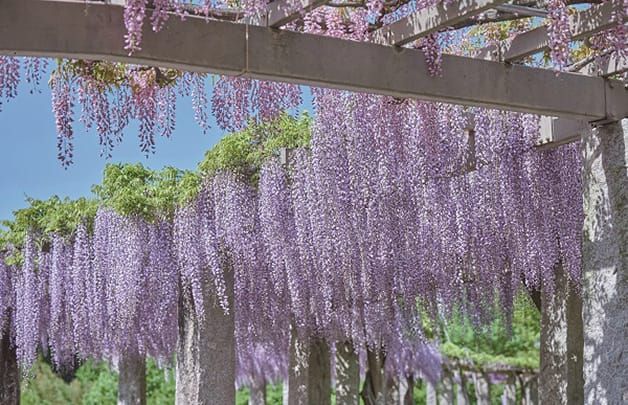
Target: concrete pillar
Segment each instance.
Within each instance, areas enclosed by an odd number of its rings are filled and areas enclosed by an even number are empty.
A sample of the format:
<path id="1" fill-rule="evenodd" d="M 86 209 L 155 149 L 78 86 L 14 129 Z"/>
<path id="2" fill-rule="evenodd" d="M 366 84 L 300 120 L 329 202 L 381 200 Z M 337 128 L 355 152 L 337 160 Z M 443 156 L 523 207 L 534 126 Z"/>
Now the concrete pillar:
<path id="1" fill-rule="evenodd" d="M 229 313 L 225 314 L 222 308 L 217 304 L 217 300 L 213 292 L 213 284 L 207 283 L 203 288 L 207 293 L 204 297 L 204 318 L 200 320 L 196 318 L 189 304 L 189 296 L 183 298 L 183 303 L 187 299 L 187 304 L 181 308 L 179 318 L 179 339 L 177 347 L 176 394 L 176 403 L 180 405 L 207 405 L 230 404 L 235 403 L 235 336 L 233 292 L 233 271 L 225 271 L 225 281 L 229 297 Z"/>
<path id="2" fill-rule="evenodd" d="M 191 295 L 187 295 L 181 294 L 179 305 L 178 337 L 176 353 L 176 364 L 175 377 L 176 383 L 175 402 L 177 405 L 194 404 L 198 403 L 198 393 L 197 389 L 198 381 L 198 324 L 192 307 Z"/>
<path id="3" fill-rule="evenodd" d="M 449 371 L 444 371 L 440 386 L 438 392 L 438 404 L 454 404 L 454 391 L 453 380 L 451 375 Z"/>
<path id="4" fill-rule="evenodd" d="M 514 375 L 509 375 L 507 380 L 505 383 L 504 390 L 502 396 L 502 405 L 516 405 L 516 394 L 517 390 L 516 381 Z"/>
<path id="5" fill-rule="evenodd" d="M 308 382 L 308 401 L 309 405 L 331 405 L 331 374 L 330 365 L 331 363 L 329 345 L 324 341 L 319 339 L 315 339 L 310 342 L 309 349 Z"/>
<path id="6" fill-rule="evenodd" d="M 146 374 L 145 357 L 135 353 L 129 353 L 121 356 L 118 360 L 119 381 L 118 384 L 118 405 L 146 405 Z"/>
<path id="7" fill-rule="evenodd" d="M 386 383 L 384 369 L 384 355 L 380 352 L 372 350 L 367 350 L 367 359 L 368 367 L 361 395 L 365 405 L 382 405 L 385 403 L 386 395 Z"/>
<path id="8" fill-rule="evenodd" d="M 8 324 L 11 322 L 7 322 L 5 329 L 0 324 L 0 405 L 15 405 L 19 404 L 20 394 L 19 377 L 20 375 L 17 362 L 15 347 L 11 343 Z"/>
<path id="9" fill-rule="evenodd" d="M 360 384 L 359 365 L 358 355 L 354 352 L 352 344 L 345 342 L 336 345 L 336 401 L 338 404 L 355 405 L 359 405 L 359 388 Z"/>
<path id="10" fill-rule="evenodd" d="M 618 404 L 628 402 L 628 313 L 627 309 L 628 302 L 628 118 L 620 122 L 604 125 L 584 135 L 582 144 L 584 159 L 583 185 L 584 215 L 582 262 L 583 268 L 584 367 L 584 402 L 588 404 Z"/>
<path id="11" fill-rule="evenodd" d="M 431 383 L 425 380 L 424 380 L 426 384 L 426 405 L 437 405 L 437 394 L 436 387 Z"/>
<path id="12" fill-rule="evenodd" d="M 415 405 L 414 398 L 414 381 L 413 377 L 400 376 L 399 384 L 400 400 L 400 405 Z"/>
<path id="13" fill-rule="evenodd" d="M 484 374 L 478 373 L 473 373 L 473 381 L 476 395 L 477 405 L 491 405 L 490 396 L 490 385 L 488 380 Z"/>
<path id="14" fill-rule="evenodd" d="M 468 394 L 466 385 L 467 381 L 466 376 L 461 371 L 456 375 L 458 376 L 457 380 L 456 389 L 456 405 L 470 405 L 470 399 Z"/>
<path id="15" fill-rule="evenodd" d="M 249 405 L 266 405 L 266 385 L 261 385 L 253 384 L 250 388 Z"/>
<path id="16" fill-rule="evenodd" d="M 583 403 L 582 355 L 583 342 L 582 308 L 582 301 L 575 285 L 563 269 L 560 263 L 554 268 L 554 282 L 552 291 L 543 290 L 541 296 L 541 353 L 539 387 L 539 396 L 543 403 L 561 405 L 577 405 Z"/>
<path id="17" fill-rule="evenodd" d="M 525 398 L 524 405 L 536 405 L 539 403 L 538 386 L 538 375 L 531 378 L 525 383 L 524 390 L 524 396 Z"/>
<path id="18" fill-rule="evenodd" d="M 284 387 L 284 405 L 308 405 L 308 370 L 309 348 L 305 341 L 299 339 L 295 329 L 291 328 L 290 350 L 289 361 L 288 379 Z"/>
<path id="19" fill-rule="evenodd" d="M 387 376 L 386 381 L 385 399 L 384 402 L 385 405 L 400 405 L 403 397 L 401 393 L 400 379 L 396 378 L 392 376 Z"/>

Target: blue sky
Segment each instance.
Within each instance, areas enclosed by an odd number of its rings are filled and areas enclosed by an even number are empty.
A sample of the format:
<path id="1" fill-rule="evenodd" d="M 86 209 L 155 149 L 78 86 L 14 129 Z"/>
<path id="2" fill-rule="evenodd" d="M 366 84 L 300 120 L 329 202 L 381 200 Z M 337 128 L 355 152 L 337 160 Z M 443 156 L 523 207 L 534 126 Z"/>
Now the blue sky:
<path id="1" fill-rule="evenodd" d="M 194 120 L 190 99 L 179 99 L 177 107 L 177 127 L 171 139 L 158 139 L 156 153 L 147 157 L 139 151 L 136 125 L 132 125 L 126 130 L 123 143 L 115 149 L 111 160 L 100 157 L 97 136 L 94 131 L 86 132 L 82 125 L 75 123 L 75 143 L 74 164 L 66 170 L 62 168 L 56 158 L 56 136 L 49 89 L 44 83 L 39 94 L 30 94 L 27 86 L 22 84 L 17 98 L 3 104 L 0 116 L 0 219 L 11 219 L 13 211 L 25 206 L 25 196 L 41 199 L 46 199 L 53 195 L 75 198 L 89 195 L 91 186 L 100 181 L 104 166 L 109 162 L 140 162 L 149 167 L 158 169 L 164 166 L 172 166 L 183 169 L 194 169 L 206 151 L 224 135 L 212 119 L 210 132 L 204 134 Z"/>

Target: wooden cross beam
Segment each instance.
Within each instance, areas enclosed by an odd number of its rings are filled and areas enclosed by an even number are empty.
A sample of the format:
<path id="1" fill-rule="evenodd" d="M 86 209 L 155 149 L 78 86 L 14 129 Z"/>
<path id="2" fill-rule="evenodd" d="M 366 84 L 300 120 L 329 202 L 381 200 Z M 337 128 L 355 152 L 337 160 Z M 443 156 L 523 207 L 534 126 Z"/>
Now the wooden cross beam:
<path id="1" fill-rule="evenodd" d="M 471 17 L 502 4 L 506 0 L 463 0 L 448 4 L 441 2 L 435 5 L 424 8 L 413 13 L 389 25 L 386 25 L 373 32 L 373 38 L 374 42 L 379 44 L 401 46 L 417 39 L 439 31 L 463 21 Z"/>
<path id="2" fill-rule="evenodd" d="M 565 72 L 559 75 L 549 70 L 448 55 L 442 57 L 442 77 L 431 76 L 423 53 L 419 50 L 386 46 L 235 23 L 190 17 L 185 21 L 171 18 L 161 32 L 155 33 L 147 23 L 143 35 L 142 50 L 130 55 L 124 48 L 125 30 L 122 7 L 76 0 L 0 0 L 0 54 L 13 55 L 101 60 L 173 68 L 188 71 L 222 74 L 371 93 L 390 96 L 486 107 L 584 120 L 588 122 L 622 119 L 628 115 L 628 93 L 622 82 Z"/>
<path id="3" fill-rule="evenodd" d="M 614 21 L 613 17 L 622 5 L 622 1 L 615 0 L 599 5 L 593 5 L 588 9 L 577 12 L 569 17 L 569 24 L 571 33 L 574 40 L 582 39 L 609 28 L 624 22 Z M 504 61 L 511 62 L 518 60 L 539 52 L 544 51 L 549 49 L 549 38 L 547 30 L 547 26 L 541 26 L 531 30 L 517 35 L 506 45 L 506 49 L 504 53 Z"/>

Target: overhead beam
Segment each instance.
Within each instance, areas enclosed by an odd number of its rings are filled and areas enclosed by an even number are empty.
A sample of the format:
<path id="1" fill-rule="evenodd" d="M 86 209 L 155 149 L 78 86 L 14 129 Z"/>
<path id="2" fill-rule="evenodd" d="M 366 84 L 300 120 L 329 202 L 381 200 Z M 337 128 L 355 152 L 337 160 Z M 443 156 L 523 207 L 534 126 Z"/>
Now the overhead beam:
<path id="1" fill-rule="evenodd" d="M 466 20 L 470 17 L 480 14 L 485 11 L 500 5 L 506 0 L 463 0 L 454 2 L 439 2 L 436 4 L 419 10 L 391 24 L 384 26 L 373 32 L 373 38 L 374 42 L 379 44 L 401 46 L 417 39 L 431 34 Z"/>
<path id="2" fill-rule="evenodd" d="M 191 17 L 184 21 L 172 18 L 160 33 L 155 33 L 146 23 L 141 50 L 130 56 L 124 48 L 123 8 L 85 1 L 0 0 L 0 54 L 29 56 L 105 60 L 136 64 L 167 67 L 190 71 L 231 75 L 371 93 L 403 98 L 410 98 L 574 118 L 589 121 L 620 119 L 628 115 L 628 93 L 622 83 L 571 73 L 556 74 L 548 70 L 447 55 L 442 58 L 443 74 L 438 77 L 430 76 L 424 54 L 419 50 L 391 47 L 307 34 Z"/>
<path id="3" fill-rule="evenodd" d="M 591 127 L 587 122 L 578 120 L 572 120 L 554 117 L 542 116 L 540 120 L 540 136 L 539 143 L 536 145 L 538 150 L 545 150 L 555 148 L 562 145 L 580 140 L 582 135 L 591 131 Z"/>
<path id="4" fill-rule="evenodd" d="M 308 12 L 314 9 L 324 5 L 331 0 L 275 0 L 268 4 L 267 9 L 259 14 L 248 18 L 247 21 L 252 24 L 265 26 L 273 28 L 278 28 L 302 17 Z"/>
<path id="5" fill-rule="evenodd" d="M 594 76 L 607 77 L 624 73 L 624 72 L 628 71 L 628 59 L 624 58 L 618 57 L 616 53 L 602 56 L 593 61 L 582 69 L 581 72 Z"/>
<path id="6" fill-rule="evenodd" d="M 593 5 L 588 9 L 577 12 L 569 16 L 569 25 L 573 40 L 577 40 L 582 39 L 619 24 L 620 22 L 614 20 L 614 15 L 621 15 L 618 12 L 623 5 L 621 1 L 614 0 L 600 5 Z M 549 49 L 549 39 L 547 27 L 544 25 L 517 35 L 507 44 L 504 53 L 504 60 L 507 62 L 512 62 Z"/>

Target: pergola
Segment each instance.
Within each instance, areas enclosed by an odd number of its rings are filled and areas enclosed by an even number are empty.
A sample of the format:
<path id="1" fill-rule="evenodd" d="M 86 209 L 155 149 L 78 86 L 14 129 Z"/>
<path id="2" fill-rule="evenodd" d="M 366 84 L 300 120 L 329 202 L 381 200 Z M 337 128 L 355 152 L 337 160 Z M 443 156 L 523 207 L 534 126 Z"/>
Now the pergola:
<path id="1" fill-rule="evenodd" d="M 247 18 L 241 10 L 210 10 L 210 18 L 191 16 L 184 20 L 171 18 L 161 32 L 154 33 L 148 26 L 143 31 L 142 49 L 130 55 L 124 47 L 123 0 L 88 1 L 78 0 L 0 0 L 0 55 L 47 57 L 102 60 L 269 80 L 473 106 L 479 106 L 542 115 L 540 147 L 547 148 L 582 139 L 584 159 L 583 176 L 585 219 L 583 234 L 583 309 L 580 320 L 566 329 L 584 326 L 584 403 L 621 403 L 628 394 L 628 364 L 626 330 L 628 322 L 628 192 L 628 92 L 625 82 L 613 78 L 627 71 L 627 60 L 607 55 L 578 62 L 561 72 L 523 65 L 522 59 L 549 49 L 548 27 L 541 26 L 519 34 L 495 47 L 481 49 L 474 58 L 443 54 L 441 77 L 430 76 L 423 52 L 403 46 L 432 33 L 487 22 L 546 16 L 545 1 L 465 0 L 426 7 L 388 25 L 372 27 L 371 42 L 360 42 L 301 33 L 281 28 L 302 18 L 305 12 L 324 5 L 343 6 L 324 0 L 275 0 L 259 15 Z M 570 15 L 569 24 L 573 39 L 585 39 L 606 29 L 627 23 L 616 19 L 625 3 L 620 0 L 606 1 L 572 1 L 568 3 L 595 3 Z M 570 305 L 563 296 L 552 308 L 567 313 Z M 560 373 L 571 384 L 577 384 L 577 378 L 567 369 Z"/>

